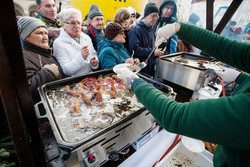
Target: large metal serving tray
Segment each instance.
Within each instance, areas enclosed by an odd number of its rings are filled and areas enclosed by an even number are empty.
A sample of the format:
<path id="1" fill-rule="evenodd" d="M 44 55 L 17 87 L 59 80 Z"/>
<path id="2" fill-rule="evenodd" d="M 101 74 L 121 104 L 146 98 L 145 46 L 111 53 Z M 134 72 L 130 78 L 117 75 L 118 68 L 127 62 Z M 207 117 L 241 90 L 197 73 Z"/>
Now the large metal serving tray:
<path id="1" fill-rule="evenodd" d="M 206 58 L 199 55 L 193 54 L 191 53 L 182 52 L 173 54 L 170 55 L 162 56 L 159 60 L 157 64 L 156 70 L 155 77 L 158 80 L 162 80 L 162 79 L 176 84 L 184 87 L 193 91 L 199 89 L 201 85 L 204 80 L 204 75 L 207 70 L 207 68 L 203 66 L 197 66 L 193 64 L 187 64 L 174 61 L 173 62 L 173 58 L 180 58 L 188 60 L 195 60 L 193 61 L 202 60 L 207 60 L 207 61 L 211 60 L 210 58 Z"/>
<path id="2" fill-rule="evenodd" d="M 65 140 L 61 129 L 56 121 L 55 116 L 53 113 L 52 108 L 46 95 L 46 92 L 56 89 L 60 87 L 64 87 L 66 85 L 70 85 L 75 84 L 79 82 L 83 79 L 87 77 L 96 77 L 96 78 L 100 75 L 110 75 L 114 74 L 112 69 L 109 69 L 90 73 L 86 75 L 78 77 L 72 77 L 45 84 L 38 89 L 41 97 L 41 102 L 37 103 L 35 106 L 37 116 L 39 119 L 44 118 L 48 119 L 51 125 L 53 132 L 58 143 L 61 147 L 65 148 L 69 148 L 72 150 L 76 149 L 82 146 L 86 147 L 85 146 L 97 141 L 100 136 L 104 136 L 101 140 L 100 144 L 107 142 L 109 139 L 104 135 L 112 130 L 116 130 L 118 132 L 114 132 L 114 135 L 119 135 L 117 136 L 122 137 L 122 135 L 117 133 L 123 133 L 123 126 L 127 126 L 134 127 L 129 125 L 132 123 L 128 121 L 133 120 L 137 120 L 141 125 L 136 129 L 134 128 L 135 132 L 132 140 L 137 140 L 144 132 L 153 126 L 154 121 L 151 117 L 143 122 L 142 120 L 146 118 L 135 118 L 144 113 L 143 116 L 151 115 L 144 107 L 122 119 L 92 135 L 90 135 L 82 140 L 74 142 L 70 142 Z M 156 87 L 164 92 L 168 96 L 174 97 L 175 95 L 172 88 L 160 83 L 149 79 L 141 75 L 139 76 L 143 78 L 147 81 L 151 83 Z M 133 124 L 137 124 L 135 121 Z M 126 123 L 131 123 L 128 125 Z M 135 135 L 135 139 L 134 138 Z"/>

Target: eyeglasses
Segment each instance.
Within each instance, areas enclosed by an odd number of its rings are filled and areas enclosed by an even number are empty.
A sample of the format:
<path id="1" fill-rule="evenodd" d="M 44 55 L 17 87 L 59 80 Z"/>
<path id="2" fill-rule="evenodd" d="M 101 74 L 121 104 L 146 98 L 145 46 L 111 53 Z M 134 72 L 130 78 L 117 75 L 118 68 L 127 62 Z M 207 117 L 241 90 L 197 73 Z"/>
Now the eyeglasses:
<path id="1" fill-rule="evenodd" d="M 124 36 L 125 36 L 125 33 L 123 32 L 119 33 Z"/>
<path id="2" fill-rule="evenodd" d="M 81 24 L 81 22 L 64 22 L 64 23 L 74 26 L 78 25 L 79 27 Z"/>
<path id="3" fill-rule="evenodd" d="M 157 15 L 149 15 L 154 19 L 158 19 L 160 17 Z"/>

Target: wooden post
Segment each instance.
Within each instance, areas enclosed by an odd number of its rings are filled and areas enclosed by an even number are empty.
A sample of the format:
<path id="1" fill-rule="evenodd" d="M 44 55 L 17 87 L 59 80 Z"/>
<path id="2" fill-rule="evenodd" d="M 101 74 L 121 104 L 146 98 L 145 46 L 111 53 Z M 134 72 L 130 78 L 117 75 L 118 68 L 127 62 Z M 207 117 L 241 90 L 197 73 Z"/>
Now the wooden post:
<path id="1" fill-rule="evenodd" d="M 244 0 L 233 0 L 229 7 L 223 16 L 219 23 L 214 31 L 215 33 L 220 34 L 228 23 L 231 18 L 237 10 L 242 2 Z"/>
<path id="2" fill-rule="evenodd" d="M 20 166 L 45 166 L 45 161 L 42 147 L 42 143 L 40 139 L 36 117 L 32 100 L 31 94 L 30 94 L 24 63 L 20 42 L 17 26 L 15 13 L 14 9 L 14 5 L 12 0 L 0 0 L 0 12 L 1 10 L 0 21 L 1 23 L 0 30 L 0 93 L 2 102 L 4 107 L 4 111 L 7 119 L 10 130 L 15 146 Z"/>
<path id="3" fill-rule="evenodd" d="M 213 31 L 213 18 L 214 4 L 214 0 L 207 0 L 206 5 L 206 29 L 212 31 Z"/>

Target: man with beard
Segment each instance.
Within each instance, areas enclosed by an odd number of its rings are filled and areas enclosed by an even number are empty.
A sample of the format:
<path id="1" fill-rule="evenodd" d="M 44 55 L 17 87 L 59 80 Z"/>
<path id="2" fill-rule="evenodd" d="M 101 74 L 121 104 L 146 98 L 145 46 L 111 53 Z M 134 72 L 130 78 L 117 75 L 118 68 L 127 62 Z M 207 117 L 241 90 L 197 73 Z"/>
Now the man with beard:
<path id="1" fill-rule="evenodd" d="M 170 24 L 178 21 L 177 20 L 176 14 L 177 12 L 177 8 L 175 0 L 164 0 L 159 9 L 159 16 L 160 16 L 153 28 L 155 33 L 157 32 L 159 28 L 165 26 L 166 24 Z M 160 48 L 165 49 L 165 50 L 164 54 L 168 54 L 175 53 L 177 48 L 177 44 L 178 36 L 174 34 L 167 42 L 162 43 L 159 47 Z"/>
<path id="2" fill-rule="evenodd" d="M 59 34 L 60 32 L 61 25 L 59 21 L 57 19 L 57 9 L 54 0 L 36 0 L 37 7 L 39 11 L 39 13 L 36 17 L 39 19 L 46 25 L 48 33 L 49 39 L 49 46 L 52 47 L 53 42 Z"/>
<path id="3" fill-rule="evenodd" d="M 84 32 L 88 35 L 89 35 L 92 41 L 94 47 L 97 52 L 98 52 L 97 46 L 100 41 L 105 38 L 105 35 L 103 25 L 104 21 L 103 14 L 100 10 L 98 6 L 95 4 L 91 6 L 88 14 L 89 18 L 90 27 Z"/>

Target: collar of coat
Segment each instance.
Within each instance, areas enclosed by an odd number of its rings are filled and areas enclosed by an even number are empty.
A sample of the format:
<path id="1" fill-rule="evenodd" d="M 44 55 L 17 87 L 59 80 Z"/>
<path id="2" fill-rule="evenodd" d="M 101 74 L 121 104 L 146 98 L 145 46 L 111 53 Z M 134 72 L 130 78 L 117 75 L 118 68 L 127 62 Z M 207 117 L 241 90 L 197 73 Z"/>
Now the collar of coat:
<path id="1" fill-rule="evenodd" d="M 86 36 L 88 35 L 81 33 L 80 36 L 80 44 L 75 41 L 72 37 L 70 37 L 68 33 L 62 28 L 60 32 L 60 35 L 62 42 L 68 43 L 72 45 L 77 48 L 79 48 L 79 50 L 81 49 L 83 45 L 88 45 L 87 41 L 86 43 L 85 40 L 88 40 L 83 36 L 87 35 Z"/>
<path id="2" fill-rule="evenodd" d="M 60 23 L 56 18 L 56 20 L 52 20 L 48 18 L 46 18 L 46 17 L 41 14 L 43 13 L 40 13 L 39 18 L 43 20 L 41 21 L 44 21 L 46 24 L 47 27 L 47 23 L 48 24 L 53 27 L 61 28 L 61 24 Z"/>
<path id="3" fill-rule="evenodd" d="M 25 41 L 23 41 L 23 48 L 25 49 L 41 55 L 49 58 L 52 57 L 52 49 L 48 48 L 48 49 L 40 47 L 29 42 Z"/>
<path id="4" fill-rule="evenodd" d="M 138 25 L 146 28 L 150 30 L 154 27 L 149 27 L 146 25 L 144 20 L 140 20 L 138 24 Z"/>
<path id="5" fill-rule="evenodd" d="M 90 26 L 90 32 L 95 38 L 94 30 L 91 24 Z"/>

